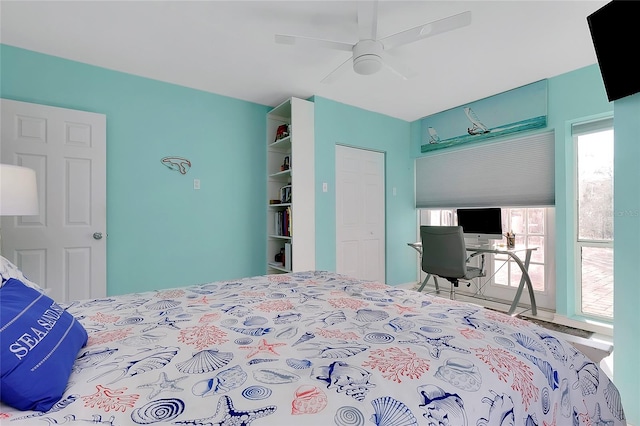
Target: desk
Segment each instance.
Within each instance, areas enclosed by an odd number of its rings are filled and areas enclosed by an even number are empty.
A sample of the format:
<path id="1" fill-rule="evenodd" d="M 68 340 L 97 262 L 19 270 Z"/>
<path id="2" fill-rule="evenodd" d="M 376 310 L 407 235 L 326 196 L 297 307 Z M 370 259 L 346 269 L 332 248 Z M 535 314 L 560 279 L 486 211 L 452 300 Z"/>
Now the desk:
<path id="1" fill-rule="evenodd" d="M 517 245 L 513 248 L 508 248 L 504 246 L 489 244 L 491 245 L 467 245 L 466 250 L 473 253 L 479 253 L 502 254 L 506 255 L 514 261 L 520 268 L 522 272 L 522 276 L 513 301 L 508 312 L 509 315 L 513 316 L 526 283 L 531 303 L 531 312 L 534 316 L 537 315 L 537 308 L 533 289 L 528 270 L 532 253 L 538 247 L 532 246 Z M 407 243 L 422 255 L 422 242 Z M 516 254 L 525 252 L 525 257 L 524 261 Z M 422 290 L 427 281 L 426 279 L 418 291 Z"/>

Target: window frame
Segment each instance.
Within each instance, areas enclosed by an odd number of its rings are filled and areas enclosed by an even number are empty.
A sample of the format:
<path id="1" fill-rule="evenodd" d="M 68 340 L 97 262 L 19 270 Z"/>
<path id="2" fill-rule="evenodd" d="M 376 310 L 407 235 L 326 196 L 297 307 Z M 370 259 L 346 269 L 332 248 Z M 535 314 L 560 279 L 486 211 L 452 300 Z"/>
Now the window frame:
<path id="1" fill-rule="evenodd" d="M 612 313 L 611 317 L 583 311 L 583 278 L 582 273 L 583 269 L 582 258 L 583 248 L 605 248 L 613 250 L 614 246 L 613 231 L 611 240 L 602 240 L 587 238 L 580 238 L 580 203 L 579 170 L 579 137 L 585 135 L 597 133 L 609 130 L 613 131 L 613 117 L 609 117 L 580 123 L 574 123 L 572 126 L 571 135 L 573 146 L 573 188 L 575 196 L 575 208 L 573 218 L 573 224 L 574 268 L 575 279 L 574 292 L 575 314 L 579 316 L 609 323 L 613 322 L 615 314 L 612 307 Z M 615 135 L 612 135 L 613 139 L 613 143 L 615 143 Z M 612 205 L 612 220 L 614 214 Z M 613 286 L 616 286 L 612 276 Z M 612 177 L 612 191 L 613 189 L 613 175 Z"/>

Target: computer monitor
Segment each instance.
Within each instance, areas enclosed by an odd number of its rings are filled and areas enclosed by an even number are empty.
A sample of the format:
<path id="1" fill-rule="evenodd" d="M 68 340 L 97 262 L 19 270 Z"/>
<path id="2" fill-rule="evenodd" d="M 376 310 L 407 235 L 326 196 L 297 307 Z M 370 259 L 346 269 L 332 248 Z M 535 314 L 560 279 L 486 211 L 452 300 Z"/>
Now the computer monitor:
<path id="1" fill-rule="evenodd" d="M 500 240 L 503 236 L 502 231 L 501 208 L 470 208 L 468 209 L 457 209 L 458 226 L 462 226 L 465 238 L 471 238 L 475 239 L 480 243 L 488 244 L 488 240 Z"/>

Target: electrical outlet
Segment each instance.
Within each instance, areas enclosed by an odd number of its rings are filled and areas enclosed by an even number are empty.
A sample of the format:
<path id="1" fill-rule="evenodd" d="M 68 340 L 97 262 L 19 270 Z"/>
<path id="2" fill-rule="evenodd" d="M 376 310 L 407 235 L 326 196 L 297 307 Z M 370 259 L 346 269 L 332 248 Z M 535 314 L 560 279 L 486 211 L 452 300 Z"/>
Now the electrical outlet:
<path id="1" fill-rule="evenodd" d="M 200 188 L 200 180 L 198 179 L 194 179 L 193 184 L 193 189 L 195 190 L 199 190 Z"/>

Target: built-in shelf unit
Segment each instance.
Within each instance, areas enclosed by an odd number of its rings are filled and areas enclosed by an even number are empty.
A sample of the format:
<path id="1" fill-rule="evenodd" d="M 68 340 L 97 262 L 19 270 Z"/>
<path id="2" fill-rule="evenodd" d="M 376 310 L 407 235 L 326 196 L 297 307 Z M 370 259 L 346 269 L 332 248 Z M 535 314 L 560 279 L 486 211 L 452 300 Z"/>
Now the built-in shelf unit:
<path id="1" fill-rule="evenodd" d="M 290 98 L 267 113 L 267 228 L 267 274 L 315 270 L 315 189 L 314 146 L 314 102 L 296 98 Z"/>

